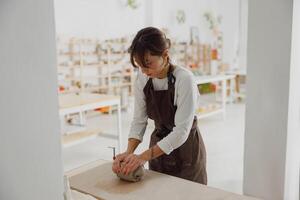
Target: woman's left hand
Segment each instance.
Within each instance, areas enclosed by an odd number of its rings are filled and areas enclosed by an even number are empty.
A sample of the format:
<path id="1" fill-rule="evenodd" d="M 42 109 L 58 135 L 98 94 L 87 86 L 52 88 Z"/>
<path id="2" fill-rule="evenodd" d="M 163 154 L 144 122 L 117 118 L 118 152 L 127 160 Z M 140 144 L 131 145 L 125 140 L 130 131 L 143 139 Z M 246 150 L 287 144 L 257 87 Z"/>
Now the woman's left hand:
<path id="1" fill-rule="evenodd" d="M 127 156 L 124 160 L 122 164 L 123 164 L 121 171 L 124 175 L 127 175 L 138 168 L 140 166 L 144 165 L 146 162 L 146 160 L 142 159 L 140 155 L 131 154 Z"/>

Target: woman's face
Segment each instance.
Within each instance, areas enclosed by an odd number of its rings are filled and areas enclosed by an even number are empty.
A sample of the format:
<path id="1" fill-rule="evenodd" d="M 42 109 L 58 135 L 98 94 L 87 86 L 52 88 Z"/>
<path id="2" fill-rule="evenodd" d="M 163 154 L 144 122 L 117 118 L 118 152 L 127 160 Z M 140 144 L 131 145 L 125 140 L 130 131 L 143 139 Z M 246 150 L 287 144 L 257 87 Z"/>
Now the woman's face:
<path id="1" fill-rule="evenodd" d="M 137 59 L 134 59 L 136 63 L 144 74 L 151 78 L 159 78 L 163 70 L 167 63 L 168 59 L 167 60 L 168 55 L 168 51 L 166 49 L 166 53 L 165 51 L 162 56 L 151 55 L 150 52 L 146 52 L 145 55 L 145 62 L 146 66 L 143 66 L 141 62 Z"/>

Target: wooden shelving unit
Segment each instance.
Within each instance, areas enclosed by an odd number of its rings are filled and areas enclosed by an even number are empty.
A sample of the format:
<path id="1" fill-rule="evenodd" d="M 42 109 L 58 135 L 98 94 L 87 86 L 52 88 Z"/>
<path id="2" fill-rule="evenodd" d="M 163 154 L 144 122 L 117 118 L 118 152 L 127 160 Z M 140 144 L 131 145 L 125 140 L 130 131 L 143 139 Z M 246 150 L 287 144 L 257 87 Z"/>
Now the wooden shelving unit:
<path id="1" fill-rule="evenodd" d="M 122 96 L 123 94 L 132 95 L 133 91 L 134 70 L 129 61 L 129 56 L 127 52 L 128 44 L 128 38 L 122 38 L 102 41 L 95 39 L 71 38 L 61 39 L 63 38 L 57 38 L 57 54 L 58 62 L 57 66 L 58 72 L 59 94 L 74 93 L 87 93 L 85 92 L 95 93 L 117 95 Z M 122 108 L 126 108 L 128 106 L 123 100 Z"/>
<path id="2" fill-rule="evenodd" d="M 176 41 L 172 43 L 171 53 L 171 57 L 175 60 L 176 64 L 180 65 L 181 66 L 188 67 L 192 70 L 197 71 L 202 75 L 206 75 L 210 74 L 211 60 L 211 45 L 209 44 L 195 43 L 191 44 L 187 42 L 180 42 Z"/>

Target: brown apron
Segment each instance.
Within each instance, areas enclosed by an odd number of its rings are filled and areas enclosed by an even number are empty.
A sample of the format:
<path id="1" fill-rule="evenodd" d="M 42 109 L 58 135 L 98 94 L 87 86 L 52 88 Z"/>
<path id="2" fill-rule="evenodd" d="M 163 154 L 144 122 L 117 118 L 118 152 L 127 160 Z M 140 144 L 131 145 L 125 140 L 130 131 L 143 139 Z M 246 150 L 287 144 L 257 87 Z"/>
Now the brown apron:
<path id="1" fill-rule="evenodd" d="M 203 184 L 207 184 L 206 161 L 206 152 L 204 144 L 197 125 L 197 119 L 195 116 L 187 141 L 181 146 L 173 151 L 168 155 L 165 154 L 149 161 L 149 168 L 152 170 L 178 177 Z M 154 91 L 152 80 L 150 77 L 143 90 L 146 97 L 146 104 L 147 114 L 149 118 L 155 121 L 155 129 L 152 133 L 150 143 L 150 147 L 154 146 L 159 141 L 168 135 L 172 131 L 174 126 L 175 126 L 174 121 L 177 106 L 174 105 L 175 82 L 176 80 L 172 72 L 174 68 L 171 64 L 168 74 L 168 90 L 160 90 Z"/>

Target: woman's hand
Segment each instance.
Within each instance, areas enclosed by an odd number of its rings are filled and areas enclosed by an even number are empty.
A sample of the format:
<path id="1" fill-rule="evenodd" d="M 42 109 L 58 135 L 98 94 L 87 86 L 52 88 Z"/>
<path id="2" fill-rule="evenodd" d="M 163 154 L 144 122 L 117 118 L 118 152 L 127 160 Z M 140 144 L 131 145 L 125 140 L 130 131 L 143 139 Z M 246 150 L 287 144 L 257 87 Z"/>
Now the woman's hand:
<path id="1" fill-rule="evenodd" d="M 127 155 L 123 161 L 121 171 L 122 174 L 127 175 L 138 168 L 140 166 L 144 165 L 146 162 L 147 161 L 140 156 L 141 155 L 130 154 L 128 155 Z"/>
<path id="2" fill-rule="evenodd" d="M 121 171 L 121 162 L 123 162 L 125 158 L 130 154 L 127 151 L 123 153 L 117 155 L 113 163 L 112 167 L 112 171 L 115 173 L 120 173 Z"/>

